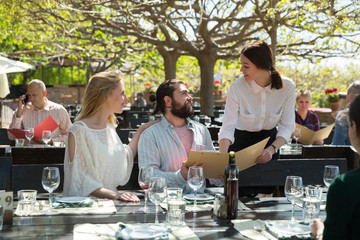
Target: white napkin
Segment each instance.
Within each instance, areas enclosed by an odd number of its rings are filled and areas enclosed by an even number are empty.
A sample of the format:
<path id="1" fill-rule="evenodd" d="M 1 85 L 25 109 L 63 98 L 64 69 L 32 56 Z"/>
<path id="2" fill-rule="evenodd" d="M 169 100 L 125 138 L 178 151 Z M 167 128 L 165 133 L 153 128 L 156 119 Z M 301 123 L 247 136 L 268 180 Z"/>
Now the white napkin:
<path id="1" fill-rule="evenodd" d="M 114 224 L 76 224 L 73 231 L 73 240 L 81 240 L 85 239 L 90 240 L 99 240 L 110 239 L 115 240 L 115 233 L 118 229 L 120 223 L 116 223 Z M 167 225 L 167 227 L 171 229 L 169 233 L 169 240 L 197 240 L 199 239 L 195 234 L 189 227 L 185 225 L 183 226 L 175 227 Z M 144 227 L 149 224 L 143 223 Z"/>
<path id="2" fill-rule="evenodd" d="M 276 240 L 276 238 L 271 235 L 272 234 L 266 232 L 265 230 L 261 231 L 258 231 L 254 229 L 255 224 L 259 225 L 264 227 L 264 223 L 260 220 L 242 219 L 238 219 L 230 221 L 234 224 L 234 228 L 239 231 L 242 235 L 250 239 L 255 240 Z"/>

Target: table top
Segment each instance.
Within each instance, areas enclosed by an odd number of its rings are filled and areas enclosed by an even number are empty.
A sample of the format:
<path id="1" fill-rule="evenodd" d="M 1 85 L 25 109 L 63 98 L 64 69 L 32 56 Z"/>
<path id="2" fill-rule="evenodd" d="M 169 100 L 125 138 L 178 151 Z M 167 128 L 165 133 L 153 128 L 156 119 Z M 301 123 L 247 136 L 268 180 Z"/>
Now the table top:
<path id="1" fill-rule="evenodd" d="M 59 215 L 48 216 L 46 215 L 22 217 L 13 215 L 12 225 L 4 225 L 2 231 L 0 231 L 0 239 L 73 239 L 73 231 L 75 224 L 91 223 L 94 224 L 104 224 L 121 222 L 126 223 L 153 223 L 155 218 L 155 205 L 148 201 L 148 206 L 149 212 L 146 214 L 136 211 L 144 205 L 143 195 L 143 191 L 133 191 L 142 198 L 140 203 L 131 203 L 115 200 L 114 203 L 118 213 L 110 214 L 81 214 Z M 201 239 L 247 239 L 236 230 L 230 220 L 217 218 L 211 211 L 203 211 L 199 212 L 186 212 L 185 217 L 186 225 Z M 239 210 L 238 219 L 287 220 L 291 218 L 291 204 L 284 198 L 243 199 L 239 199 L 250 209 L 246 210 Z M 159 208 L 159 222 L 166 222 L 166 213 L 163 209 Z M 302 220 L 302 215 L 301 208 L 295 206 L 295 216 L 297 220 Z M 321 218 L 324 218 L 325 212 L 321 211 Z"/>

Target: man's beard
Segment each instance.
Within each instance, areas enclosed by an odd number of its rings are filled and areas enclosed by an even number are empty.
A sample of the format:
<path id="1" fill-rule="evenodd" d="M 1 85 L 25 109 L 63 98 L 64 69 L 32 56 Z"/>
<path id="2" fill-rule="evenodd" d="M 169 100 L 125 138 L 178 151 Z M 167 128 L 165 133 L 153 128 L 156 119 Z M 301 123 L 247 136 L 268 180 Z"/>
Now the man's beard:
<path id="1" fill-rule="evenodd" d="M 187 104 L 190 101 L 187 101 L 182 105 L 174 100 L 173 98 L 172 105 L 170 112 L 174 115 L 180 118 L 184 118 L 184 119 L 193 115 L 194 114 L 192 106 Z"/>

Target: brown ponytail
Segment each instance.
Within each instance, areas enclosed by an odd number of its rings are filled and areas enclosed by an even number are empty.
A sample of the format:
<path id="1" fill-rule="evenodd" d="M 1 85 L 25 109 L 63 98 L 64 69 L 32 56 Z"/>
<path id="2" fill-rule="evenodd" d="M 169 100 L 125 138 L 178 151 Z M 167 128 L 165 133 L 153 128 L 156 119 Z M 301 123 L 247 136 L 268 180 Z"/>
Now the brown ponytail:
<path id="1" fill-rule="evenodd" d="M 263 69 L 268 70 L 270 71 L 272 83 L 271 84 L 271 88 L 277 89 L 281 89 L 283 86 L 283 82 L 280 73 L 273 67 L 274 65 L 273 58 L 273 54 L 270 48 L 265 42 L 261 41 L 256 41 L 247 45 L 242 49 L 241 53 L 259 68 Z"/>

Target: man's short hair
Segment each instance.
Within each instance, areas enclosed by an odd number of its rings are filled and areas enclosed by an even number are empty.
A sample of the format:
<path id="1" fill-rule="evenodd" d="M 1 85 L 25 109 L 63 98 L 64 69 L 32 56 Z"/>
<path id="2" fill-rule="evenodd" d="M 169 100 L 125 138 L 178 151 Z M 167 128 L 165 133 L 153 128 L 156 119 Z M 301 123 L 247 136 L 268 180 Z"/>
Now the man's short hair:
<path id="1" fill-rule="evenodd" d="M 165 104 L 164 97 L 167 96 L 173 98 L 173 92 L 177 89 L 177 85 L 181 84 L 185 84 L 180 80 L 176 79 L 170 79 L 172 80 L 167 80 L 162 83 L 161 83 L 156 92 L 156 106 L 153 112 L 154 115 L 160 112 L 164 114 L 165 112 Z"/>
<path id="2" fill-rule="evenodd" d="M 42 80 L 35 79 L 31 81 L 30 81 L 28 85 L 28 86 L 33 85 L 35 85 L 39 88 L 44 91 L 46 91 L 46 87 L 44 83 L 45 82 L 40 81 Z"/>

